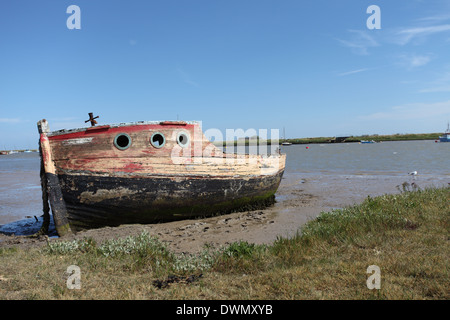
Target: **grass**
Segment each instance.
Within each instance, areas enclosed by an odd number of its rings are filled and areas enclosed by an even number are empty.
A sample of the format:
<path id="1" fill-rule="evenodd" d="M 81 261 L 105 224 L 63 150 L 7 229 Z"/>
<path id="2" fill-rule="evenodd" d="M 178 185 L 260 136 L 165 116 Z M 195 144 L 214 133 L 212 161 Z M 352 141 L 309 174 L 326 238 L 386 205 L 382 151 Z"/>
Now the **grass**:
<path id="1" fill-rule="evenodd" d="M 404 192 L 367 199 L 359 205 L 324 213 L 301 228 L 295 237 L 289 238 L 280 237 L 271 245 L 258 245 L 241 241 L 222 248 L 205 247 L 203 252 L 197 255 L 175 254 L 156 238 L 146 233 L 122 239 L 111 240 L 98 244 L 89 238 L 70 242 L 51 241 L 46 248 L 22 249 L 18 248 L 0 249 L 0 299 L 440 299 L 449 300 L 449 244 L 450 188 L 437 188 Z M 67 289 L 66 282 L 69 276 L 66 268 L 71 265 L 78 265 L 81 271 L 81 289 Z M 379 266 L 381 273 L 381 289 L 367 289 L 367 268 L 371 265 Z M 164 287 L 154 286 L 155 280 L 169 280 Z"/>

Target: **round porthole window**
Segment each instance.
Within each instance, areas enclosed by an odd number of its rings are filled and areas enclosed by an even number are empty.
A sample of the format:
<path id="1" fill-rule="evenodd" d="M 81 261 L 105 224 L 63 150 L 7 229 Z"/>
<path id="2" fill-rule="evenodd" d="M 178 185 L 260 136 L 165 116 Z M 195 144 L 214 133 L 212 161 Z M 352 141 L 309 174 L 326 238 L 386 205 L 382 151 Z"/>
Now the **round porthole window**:
<path id="1" fill-rule="evenodd" d="M 163 134 L 159 132 L 155 132 L 151 137 L 150 141 L 152 145 L 156 148 L 160 148 L 164 146 L 166 141 L 165 142 L 165 138 Z"/>
<path id="2" fill-rule="evenodd" d="M 181 147 L 185 147 L 189 146 L 189 143 L 190 141 L 188 133 L 184 132 L 179 132 L 177 136 L 177 142 Z"/>
<path id="3" fill-rule="evenodd" d="M 125 150 L 129 148 L 131 145 L 131 139 L 129 135 L 125 133 L 121 133 L 117 135 L 114 140 L 114 144 L 117 148 L 121 150 Z"/>

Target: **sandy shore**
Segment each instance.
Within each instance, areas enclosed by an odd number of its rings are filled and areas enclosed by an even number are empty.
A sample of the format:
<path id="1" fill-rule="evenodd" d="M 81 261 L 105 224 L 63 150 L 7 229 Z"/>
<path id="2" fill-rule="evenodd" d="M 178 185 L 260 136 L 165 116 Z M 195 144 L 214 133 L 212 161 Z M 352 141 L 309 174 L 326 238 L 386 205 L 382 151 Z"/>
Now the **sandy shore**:
<path id="1" fill-rule="evenodd" d="M 394 176 L 378 174 L 364 174 L 352 175 L 338 174 L 297 173 L 293 174 L 285 174 L 276 195 L 277 203 L 273 206 L 262 210 L 236 213 L 206 218 L 147 225 L 125 225 L 113 228 L 108 227 L 80 232 L 73 236 L 67 237 L 67 240 L 91 237 L 99 243 L 106 239 L 122 237 L 138 234 L 144 231 L 156 236 L 168 245 L 173 252 L 187 252 L 194 253 L 199 251 L 207 244 L 217 247 L 241 240 L 259 244 L 270 244 L 279 236 L 289 237 L 295 234 L 304 223 L 317 217 L 321 212 L 352 205 L 363 201 L 368 195 L 373 196 L 399 192 L 398 187 L 405 182 L 409 183 L 414 182 L 420 187 L 449 185 L 450 177 L 446 176 L 420 176 L 413 180 L 408 176 Z M 19 246 L 24 247 L 46 245 L 45 237 L 31 239 L 23 236 L 0 234 L 0 247 Z M 33 220 L 26 226 L 32 229 L 39 229 L 40 223 Z M 57 241 L 57 238 L 49 241 Z"/>

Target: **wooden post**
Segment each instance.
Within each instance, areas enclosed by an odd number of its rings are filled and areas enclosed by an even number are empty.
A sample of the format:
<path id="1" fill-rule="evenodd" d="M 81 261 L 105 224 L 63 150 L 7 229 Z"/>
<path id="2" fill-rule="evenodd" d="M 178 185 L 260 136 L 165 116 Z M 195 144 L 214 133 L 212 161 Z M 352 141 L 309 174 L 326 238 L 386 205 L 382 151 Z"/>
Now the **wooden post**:
<path id="1" fill-rule="evenodd" d="M 71 234 L 72 232 L 68 220 L 67 210 L 63 198 L 61 188 L 52 157 L 51 149 L 47 135 L 49 129 L 47 121 L 44 119 L 38 122 L 37 124 L 40 135 L 41 160 L 44 168 L 46 183 L 42 183 L 42 187 L 47 186 L 47 190 L 42 190 L 42 192 L 47 192 L 51 207 L 56 230 L 59 236 L 62 237 L 67 234 Z"/>
<path id="2" fill-rule="evenodd" d="M 48 233 L 48 230 L 50 222 L 50 209 L 49 205 L 48 196 L 47 179 L 45 173 L 44 165 L 42 155 L 42 149 L 39 142 L 40 165 L 40 175 L 42 195 L 43 207 L 43 223 L 39 231 L 32 236 L 36 236 L 45 235 Z"/>

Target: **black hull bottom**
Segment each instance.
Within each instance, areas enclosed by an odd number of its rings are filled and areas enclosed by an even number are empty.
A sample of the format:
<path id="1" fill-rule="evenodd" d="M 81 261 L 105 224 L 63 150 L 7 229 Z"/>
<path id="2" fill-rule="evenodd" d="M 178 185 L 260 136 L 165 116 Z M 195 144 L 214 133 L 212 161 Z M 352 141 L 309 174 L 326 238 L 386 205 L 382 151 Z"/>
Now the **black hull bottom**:
<path id="1" fill-rule="evenodd" d="M 239 211 L 261 209 L 275 202 L 275 194 L 283 174 L 283 170 L 275 175 L 255 177 L 246 179 L 232 178 L 198 178 L 194 177 L 184 178 L 135 177 L 131 178 L 78 175 L 60 175 L 59 178 L 71 228 L 75 231 L 85 229 L 136 223 L 152 223 L 229 213 Z"/>

